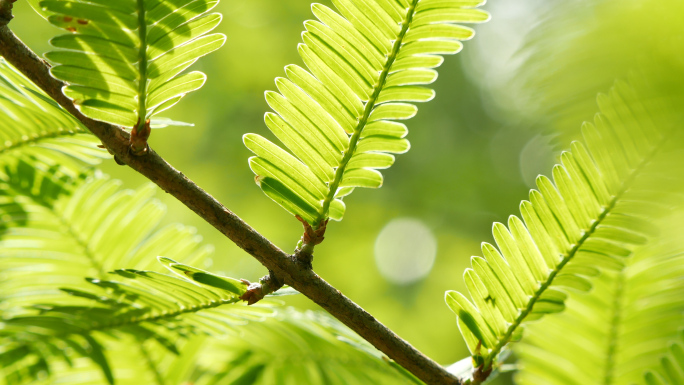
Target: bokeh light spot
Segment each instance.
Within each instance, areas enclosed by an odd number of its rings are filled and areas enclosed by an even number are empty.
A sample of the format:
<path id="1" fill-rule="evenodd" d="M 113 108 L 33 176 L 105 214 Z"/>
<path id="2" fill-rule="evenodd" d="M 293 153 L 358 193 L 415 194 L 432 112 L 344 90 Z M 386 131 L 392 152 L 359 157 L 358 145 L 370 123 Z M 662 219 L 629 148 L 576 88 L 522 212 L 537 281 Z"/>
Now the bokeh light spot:
<path id="1" fill-rule="evenodd" d="M 426 277 L 432 269 L 435 260 L 437 248 L 436 239 L 431 230 L 420 220 L 408 218 L 399 218 L 391 221 L 380 231 L 375 243 L 375 261 L 382 276 L 390 282 L 400 285 L 410 284 Z"/>

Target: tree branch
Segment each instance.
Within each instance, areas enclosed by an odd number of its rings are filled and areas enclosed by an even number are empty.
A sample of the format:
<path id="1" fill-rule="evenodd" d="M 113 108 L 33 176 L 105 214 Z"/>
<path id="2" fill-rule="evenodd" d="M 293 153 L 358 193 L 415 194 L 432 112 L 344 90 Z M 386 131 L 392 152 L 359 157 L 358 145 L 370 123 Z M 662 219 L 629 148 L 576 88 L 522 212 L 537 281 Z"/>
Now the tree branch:
<path id="1" fill-rule="evenodd" d="M 0 26 L 6 26 L 10 22 L 13 17 L 12 12 L 13 4 L 17 0 L 0 0 Z"/>
<path id="2" fill-rule="evenodd" d="M 278 248 L 214 198 L 169 164 L 151 149 L 141 157 L 130 153 L 130 134 L 120 127 L 90 119 L 79 112 L 71 101 L 61 92 L 65 84 L 51 77 L 48 63 L 41 59 L 13 34 L 7 25 L 12 15 L 8 10 L 9 16 L 0 14 L 0 54 L 90 130 L 119 161 L 129 166 L 146 177 L 180 201 L 226 236 L 237 245 L 255 258 L 277 277 L 279 281 L 291 286 L 312 300 L 392 359 L 428 384 L 461 384 L 460 380 L 398 336 L 360 307 L 317 275 L 307 266 Z M 0 10 L 4 10 L 7 5 L 11 11 L 11 0 L 0 0 Z"/>

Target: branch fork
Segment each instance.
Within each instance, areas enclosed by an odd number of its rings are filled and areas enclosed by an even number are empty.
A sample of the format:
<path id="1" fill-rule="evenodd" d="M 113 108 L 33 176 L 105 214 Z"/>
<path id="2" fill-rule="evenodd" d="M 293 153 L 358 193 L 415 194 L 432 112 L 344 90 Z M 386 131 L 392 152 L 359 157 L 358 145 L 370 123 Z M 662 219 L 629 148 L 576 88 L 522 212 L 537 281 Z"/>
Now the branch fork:
<path id="1" fill-rule="evenodd" d="M 487 369 L 485 369 L 485 365 L 483 364 L 476 368 L 476 369 L 473 373 L 473 380 L 471 384 L 474 385 L 478 385 L 484 383 L 485 379 L 486 381 L 492 372 L 494 368 L 490 364 Z"/>
<path id="2" fill-rule="evenodd" d="M 294 259 L 303 265 L 307 269 L 312 269 L 313 253 L 314 247 L 323 242 L 326 229 L 329 219 L 326 219 L 315 229 L 305 220 L 298 215 L 294 216 L 301 222 L 304 228 L 304 232 L 298 244 L 294 254 Z"/>
<path id="3" fill-rule="evenodd" d="M 314 230 L 312 226 L 297 214 L 296 218 L 303 224 L 304 232 L 292 257 L 295 262 L 305 270 L 312 270 L 313 250 L 315 245 L 319 244 L 324 240 L 324 236 L 328 220 L 323 221 L 319 227 Z M 239 299 L 246 301 L 250 305 L 255 304 L 266 296 L 280 289 L 284 284 L 283 280 L 278 278 L 272 269 L 269 273 L 260 279 L 259 282 L 252 283 L 244 279 L 240 280 L 248 286 L 247 290 Z"/>
<path id="4" fill-rule="evenodd" d="M 265 275 L 264 277 L 260 278 L 259 282 L 251 283 L 247 280 L 243 279 L 241 281 L 248 286 L 247 291 L 239 297 L 241 300 L 246 301 L 249 305 L 253 305 L 262 299 L 267 295 L 279 290 L 284 284 L 281 280 L 278 279 L 273 271 L 269 269 L 269 274 Z"/>
<path id="5" fill-rule="evenodd" d="M 151 133 L 150 120 L 151 119 L 147 119 L 143 124 L 140 124 L 140 118 L 137 124 L 133 127 L 131 131 L 130 144 L 130 150 L 133 155 L 138 156 L 146 155 L 149 151 L 149 146 L 147 141 Z"/>

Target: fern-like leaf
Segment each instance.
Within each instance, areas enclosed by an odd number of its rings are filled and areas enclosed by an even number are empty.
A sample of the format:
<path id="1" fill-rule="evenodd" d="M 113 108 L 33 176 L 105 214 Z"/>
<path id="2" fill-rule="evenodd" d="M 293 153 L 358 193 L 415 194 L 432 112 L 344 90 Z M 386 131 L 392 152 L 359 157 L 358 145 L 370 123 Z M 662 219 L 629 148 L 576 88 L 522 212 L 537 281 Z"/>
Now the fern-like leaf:
<path id="1" fill-rule="evenodd" d="M 101 334 L 129 335 L 140 341 L 153 339 L 172 352 L 178 354 L 175 340 L 191 333 L 201 332 L 213 335 L 234 334 L 235 327 L 272 315 L 273 302 L 263 301 L 257 306 L 248 306 L 238 298 L 246 291 L 246 284 L 241 285 L 239 280 L 232 290 L 221 289 L 150 271 L 129 270 L 114 271 L 118 278 L 110 280 L 88 279 L 92 288 L 77 289 L 64 289 L 74 300 L 62 299 L 61 304 L 51 304 L 39 303 L 33 306 L 40 313 L 17 316 L 0 322 L 0 339 L 6 344 L 24 350 L 24 356 L 37 356 L 34 360 L 41 362 L 52 362 L 59 345 L 78 346 L 79 342 L 87 344 L 87 348 L 77 351 L 78 355 L 86 356 L 99 366 L 110 384 L 114 382 L 111 367 L 104 353 L 104 344 L 100 342 Z M 11 361 L 17 351 L 0 352 L 0 362 Z M 7 375 L 16 375 L 20 372 L 11 367 Z M 44 351 L 39 347 L 55 347 Z"/>
<path id="2" fill-rule="evenodd" d="M 25 77 L 0 58 L 0 174 L 6 166 L 16 169 L 19 159 L 39 159 L 46 167 L 56 167 L 71 178 L 76 177 L 86 165 L 97 165 L 107 152 L 96 147 L 99 141 L 94 137 L 74 118 L 48 97 Z"/>
<path id="3" fill-rule="evenodd" d="M 239 336 L 215 343 L 199 354 L 199 370 L 207 380 L 200 382 L 205 385 L 238 384 L 268 385 L 273 384 L 326 384 L 330 385 L 395 384 L 423 384 L 397 364 L 382 358 L 381 354 L 366 342 L 337 321 L 323 314 L 314 312 L 300 313 L 290 309 L 260 323 L 253 323 L 243 328 Z M 228 360 L 217 361 L 211 357 L 223 356 L 228 353 Z"/>
<path id="4" fill-rule="evenodd" d="M 644 376 L 644 378 L 646 385 L 675 385 L 684 383 L 684 329 L 679 334 L 679 338 L 672 342 L 666 354 L 661 357 L 660 362 L 660 367 L 656 369 L 647 372 Z"/>
<path id="5" fill-rule="evenodd" d="M 553 168 L 554 182 L 541 175 L 537 181 L 538 189 L 530 192 L 530 200 L 521 204 L 522 220 L 511 215 L 507 227 L 499 223 L 494 225 L 494 238 L 499 248 L 486 243 L 482 247 L 484 258 L 472 257 L 472 268 L 465 271 L 465 281 L 472 300 L 455 291 L 447 292 L 446 299 L 448 305 L 456 314 L 461 331 L 478 364 L 488 366 L 507 343 L 520 337 L 522 323 L 539 318 L 545 314 L 563 311 L 568 289 L 586 291 L 592 287 L 588 278 L 599 274 L 599 268 L 621 269 L 635 246 L 646 242 L 651 227 L 649 220 L 676 205 L 674 195 L 668 192 L 673 186 L 669 176 L 662 177 L 663 171 L 682 170 L 681 160 L 675 167 L 665 162 L 673 160 L 664 155 L 668 146 L 681 146 L 681 132 L 672 129 L 681 119 L 670 113 L 678 109 L 649 98 L 645 92 L 639 92 L 623 83 L 618 83 L 609 95 L 600 95 L 598 100 L 602 113 L 597 115 L 593 123 L 587 123 L 582 127 L 586 146 L 578 142 L 572 143 L 572 150 L 561 155 L 562 164 Z"/>
<path id="6" fill-rule="evenodd" d="M 122 265 L 146 270 L 157 267 L 156 256 L 161 253 L 189 263 L 208 262 L 213 248 L 202 245 L 194 230 L 176 224 L 157 230 L 165 209 L 153 198 L 154 188 L 150 185 L 134 191 L 120 189 L 120 183 L 97 174 L 85 180 L 68 178 L 35 158 L 16 161 L 16 167 L 5 167 L 6 178 L 0 182 L 2 226 L 0 232 L 0 307 L 3 317 L 0 327 L 0 373 L 12 383 L 33 382 L 66 364 L 70 365 L 80 357 L 86 357 L 99 367 L 106 379 L 112 383 L 118 360 L 111 362 L 105 353 L 111 346 L 110 334 L 129 341 L 137 350 L 150 339 L 174 353 L 177 338 L 196 331 L 222 336 L 251 320 L 260 320 L 272 314 L 273 302 L 268 300 L 255 307 L 246 307 L 239 298 L 248 286 L 240 281 L 216 275 L 167 258 L 160 260 L 180 278 L 149 271 L 132 269 L 115 271 L 118 278 L 112 278 L 107 272 Z M 92 371 L 91 365 L 85 364 L 84 370 Z M 71 356 L 63 350 L 71 346 Z"/>
<path id="7" fill-rule="evenodd" d="M 633 255 L 625 259 L 626 267 L 619 271 L 605 271 L 594 282 L 594 289 L 589 293 L 571 293 L 565 311 L 528 326 L 523 341 L 514 347 L 520 369 L 516 376 L 516 384 L 576 385 L 609 384 L 621 385 L 644 384 L 644 372 L 660 372 L 674 384 L 683 383 L 684 377 L 677 377 L 677 354 L 684 351 L 676 340 L 684 323 L 684 286 L 680 284 L 684 269 L 684 244 L 679 235 L 682 218 L 681 213 L 678 218 L 670 219 L 662 227 L 664 232 L 646 245 L 636 249 Z M 671 343 L 672 355 L 667 354 Z"/>
<path id="8" fill-rule="evenodd" d="M 475 8 L 484 2 L 479 0 L 334 0 L 339 14 L 323 5 L 314 4 L 312 9 L 319 21 L 306 21 L 302 44 L 297 49 L 309 71 L 293 64 L 285 68 L 288 78 L 275 79 L 279 92 L 266 92 L 266 100 L 275 113 L 266 113 L 265 120 L 268 128 L 292 153 L 286 151 L 259 135 L 249 134 L 244 136 L 245 145 L 257 156 L 248 160 L 258 183 L 269 197 L 290 212 L 317 226 L 327 219 L 340 220 L 346 210 L 342 198 L 358 187 L 379 188 L 384 180 L 377 170 L 390 167 L 394 161 L 393 154 L 406 152 L 409 148 L 406 126 L 396 121 L 412 118 L 418 109 L 411 102 L 424 102 L 433 98 L 435 92 L 422 86 L 433 82 L 438 75 L 434 69 L 444 61 L 440 55 L 458 53 L 462 47 L 460 41 L 472 37 L 474 31 L 455 23 L 476 23 L 488 20 L 488 13 Z"/>
<path id="9" fill-rule="evenodd" d="M 196 363 L 197 350 L 206 338 L 194 338 L 189 341 L 176 341 L 181 354 L 169 354 L 169 350 L 154 339 L 142 341 L 132 336 L 121 333 L 97 333 L 97 341 L 105 348 L 103 353 L 110 367 L 111 374 L 117 385 L 162 384 L 180 384 L 179 379 L 189 378 L 188 374 Z M 100 366 L 87 357 L 87 352 L 90 347 L 87 341 L 74 336 L 70 340 L 76 343 L 66 347 L 62 356 L 69 359 L 57 360 L 53 357 L 47 357 L 47 366 L 34 365 L 35 370 L 32 374 L 29 367 L 20 364 L 38 359 L 41 349 L 44 354 L 52 340 L 46 340 L 42 347 L 34 345 L 38 353 L 16 355 L 14 358 L 18 360 L 11 366 L 0 363 L 2 375 L 0 385 L 47 385 L 58 384 L 81 385 L 99 385 L 106 384 L 107 380 Z M 0 360 L 11 357 L 2 354 Z M 57 348 L 65 348 L 59 342 Z M 52 350 L 55 354 L 60 351 Z"/>
<path id="10" fill-rule="evenodd" d="M 136 191 L 120 189 L 120 182 L 96 175 L 74 189 L 72 195 L 63 195 L 52 202 L 42 189 L 23 189 L 25 177 L 17 175 L 1 186 L 6 197 L 3 207 L 9 208 L 3 214 L 8 222 L 19 224 L 0 231 L 0 246 L 2 253 L 0 268 L 4 278 L 0 283 L 0 309 L 7 311 L 19 311 L 22 306 L 33 304 L 37 298 L 46 301 L 64 296 L 56 289 L 67 284 L 88 285 L 82 280 L 86 277 L 104 278 L 107 272 L 125 266 L 141 270 L 156 268 L 156 256 L 161 254 L 190 263 L 208 259 L 214 250 L 209 246 L 202 246 L 194 229 L 174 224 L 158 230 L 165 208 L 153 196 L 155 189 L 151 184 Z"/>
<path id="11" fill-rule="evenodd" d="M 208 34 L 221 22 L 221 14 L 209 13 L 217 4 L 219 0 L 121 0 L 115 1 L 47 0 L 38 2 L 42 11 L 50 15 L 48 19 L 53 25 L 65 29 L 71 33 L 53 38 L 50 43 L 61 50 L 46 53 L 46 59 L 59 64 L 50 70 L 53 76 L 69 84 L 63 91 L 83 114 L 94 119 L 128 127 L 145 124 L 146 120 L 173 106 L 187 93 L 198 89 L 204 84 L 206 76 L 200 72 L 181 73 L 203 56 L 221 47 L 226 40 L 223 34 Z"/>
<path id="12" fill-rule="evenodd" d="M 194 230 L 178 225 L 157 229 L 165 208 L 153 198 L 154 188 L 150 185 L 134 191 L 120 189 L 120 183 L 97 174 L 86 179 L 60 178 L 54 169 L 41 169 L 39 160 L 18 161 L 16 168 L 6 167 L 7 179 L 0 184 L 3 199 L 0 204 L 4 225 L 0 230 L 0 310 L 4 314 L 0 329 L 0 342 L 6 349 L 0 350 L 1 373 L 15 383 L 36 380 L 62 362 L 69 363 L 81 356 L 87 357 L 99 367 L 111 383 L 114 369 L 104 351 L 109 349 L 106 335 L 124 336 L 139 348 L 150 339 L 174 352 L 178 337 L 199 331 L 222 336 L 250 320 L 259 320 L 271 314 L 273 302 L 267 301 L 257 307 L 247 307 L 239 299 L 248 286 L 240 281 L 206 272 L 167 258 L 160 259 L 164 265 L 182 278 L 141 270 L 157 267 L 156 256 L 161 253 L 186 262 L 207 262 L 213 250 L 201 244 Z M 107 272 L 119 266 L 130 266 L 137 269 L 117 270 L 113 279 Z M 73 348 L 72 357 L 64 352 L 65 345 Z"/>

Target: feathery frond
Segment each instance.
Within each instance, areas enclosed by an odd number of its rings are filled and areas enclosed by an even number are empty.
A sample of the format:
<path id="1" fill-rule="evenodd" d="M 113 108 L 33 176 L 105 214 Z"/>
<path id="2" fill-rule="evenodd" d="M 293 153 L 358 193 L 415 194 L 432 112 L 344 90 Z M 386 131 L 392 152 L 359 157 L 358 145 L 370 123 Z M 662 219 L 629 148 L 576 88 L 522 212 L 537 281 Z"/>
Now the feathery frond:
<path id="1" fill-rule="evenodd" d="M 272 315 L 273 302 L 263 301 L 257 306 L 248 306 L 238 298 L 246 291 L 246 285 L 235 286 L 232 291 L 217 289 L 178 278 L 150 271 L 118 270 L 113 273 L 119 277 L 112 280 L 87 279 L 94 287 L 79 289 L 61 289 L 75 298 L 71 301 L 61 299 L 60 304 L 37 303 L 33 307 L 38 312 L 14 317 L 0 321 L 0 337 L 6 345 L 15 346 L 14 350 L 0 352 L 0 362 L 8 361 L 12 364 L 13 357 L 37 355 L 34 360 L 48 366 L 49 362 L 60 356 L 67 361 L 71 360 L 57 345 L 73 346 L 85 342 L 88 348 L 75 351 L 77 355 L 88 357 L 99 366 L 110 383 L 114 382 L 111 367 L 104 353 L 106 347 L 100 341 L 100 334 L 116 336 L 129 335 L 140 341 L 153 339 L 170 351 L 177 354 L 176 340 L 191 333 L 201 332 L 218 336 L 233 332 L 236 327 Z M 7 375 L 14 376 L 22 374 L 10 365 Z M 22 349 L 23 355 L 18 353 L 16 349 Z M 45 346 L 54 347 L 44 351 Z"/>
<path id="2" fill-rule="evenodd" d="M 679 334 L 679 338 L 670 345 L 666 354 L 661 357 L 660 362 L 660 367 L 646 373 L 644 377 L 646 385 L 675 385 L 684 383 L 684 329 Z"/>
<path id="3" fill-rule="evenodd" d="M 179 379 L 189 378 L 188 373 L 196 363 L 196 352 L 205 338 L 194 338 L 188 341 L 176 341 L 181 354 L 169 354 L 168 349 L 152 339 L 141 341 L 129 335 L 120 334 L 110 335 L 98 332 L 97 339 L 105 349 L 104 354 L 110 367 L 112 376 L 118 385 L 130 385 L 151 384 L 155 385 L 180 384 Z M 52 359 L 47 366 L 41 369 L 43 374 L 29 375 L 29 372 L 11 372 L 9 367 L 3 365 L 4 376 L 0 377 L 0 385 L 21 385 L 25 384 L 36 385 L 66 384 L 73 385 L 106 385 L 107 380 L 100 367 L 84 354 L 90 347 L 87 342 L 77 338 L 71 339 L 78 344 L 75 349 L 70 346 L 66 347 L 58 343 L 54 347 L 66 350 L 69 361 Z M 35 359 L 39 355 L 34 354 L 24 356 L 24 360 Z M 70 352 L 71 348 L 79 352 Z"/>
<path id="4" fill-rule="evenodd" d="M 244 325 L 250 320 L 259 320 L 273 313 L 270 307 L 278 303 L 266 301 L 258 306 L 248 306 L 238 298 L 246 291 L 247 285 L 239 282 L 229 290 L 222 289 L 151 271 L 126 269 L 113 271 L 114 277 L 108 280 L 86 278 L 92 286 L 76 289 L 64 288 L 60 289 L 76 299 L 63 304 L 36 303 L 33 307 L 40 311 L 40 315 L 24 315 L 4 320 L 4 328 L 39 326 L 52 332 L 44 335 L 88 334 L 93 331 L 113 329 L 133 333 L 143 332 L 143 336 L 164 337 L 164 332 L 159 332 L 158 326 L 163 326 L 176 332 L 194 332 L 198 331 L 216 335 L 232 334 L 235 325 Z M 166 344 L 174 351 L 173 344 L 170 339 Z M 233 306 L 220 308 L 228 304 Z"/>
<path id="5" fill-rule="evenodd" d="M 594 2 L 562 2 L 550 7 L 526 39 L 526 45 L 520 57 L 526 57 L 524 63 L 510 76 L 505 89 L 499 89 L 499 96 L 507 97 L 511 108 L 528 117 L 531 125 L 543 122 L 541 129 L 548 129 L 564 138 L 577 138 L 577 122 L 595 112 L 594 96 L 610 87 L 617 78 L 624 78 L 636 71 L 663 94 L 670 91 L 679 92 L 683 86 L 681 74 L 684 70 L 681 54 L 681 40 L 684 36 L 684 25 L 679 17 L 684 11 L 684 3 L 678 0 L 663 0 L 656 6 L 647 1 L 635 0 L 626 5 L 623 0 L 606 0 Z M 644 48 L 635 52 L 634 47 Z"/>
<path id="6" fill-rule="evenodd" d="M 522 220 L 514 216 L 509 219 L 508 228 L 500 223 L 495 224 L 493 234 L 499 249 L 484 242 L 482 249 L 485 257 L 472 257 L 472 268 L 465 271 L 465 280 L 473 302 L 457 291 L 447 292 L 446 301 L 457 316 L 459 326 L 470 350 L 477 362 L 487 368 L 506 344 L 520 337 L 522 323 L 563 310 L 568 290 L 588 291 L 591 287 L 590 277 L 598 275 L 601 269 L 620 270 L 635 246 L 646 242 L 652 227 L 649 220 L 681 203 L 676 189 L 682 179 L 666 175 L 671 170 L 682 169 L 682 157 L 669 157 L 671 146 L 681 150 L 681 130 L 673 130 L 681 121 L 668 101 L 652 98 L 644 90 L 632 88 L 619 82 L 608 95 L 600 95 L 598 101 L 601 111 L 592 123 L 585 123 L 582 130 L 586 143 L 573 142 L 571 151 L 561 154 L 562 164 L 555 166 L 553 172 L 554 182 L 542 175 L 537 179 L 538 190 L 530 192 L 530 200 L 521 203 Z M 677 168 L 666 162 L 678 162 Z"/>
<path id="7" fill-rule="evenodd" d="M 74 118 L 53 101 L 21 74 L 0 58 L 0 175 L 6 167 L 16 168 L 19 160 L 37 159 L 47 167 L 56 168 L 73 178 L 77 176 L 85 165 L 96 165 L 107 155 L 105 151 L 97 148 L 98 140 L 94 137 Z"/>
<path id="8" fill-rule="evenodd" d="M 248 160 L 262 190 L 272 199 L 291 213 L 299 216 L 315 227 L 327 219 L 340 220 L 346 210 L 342 198 L 358 187 L 379 188 L 384 180 L 377 170 L 390 167 L 394 161 L 393 154 L 406 152 L 409 148 L 406 125 L 396 121 L 412 118 L 418 110 L 412 103 L 429 101 L 435 92 L 422 86 L 433 82 L 437 76 L 435 69 L 444 61 L 441 55 L 458 53 L 462 47 L 460 41 L 471 38 L 474 31 L 455 23 L 479 23 L 490 19 L 487 13 L 475 8 L 485 2 L 480 0 L 333 0 L 340 14 L 323 5 L 313 4 L 312 11 L 320 21 L 307 21 L 298 51 L 309 71 L 295 65 L 286 66 L 287 78 L 275 79 L 279 92 L 266 92 L 266 100 L 275 113 L 266 113 L 266 125 L 291 153 L 256 134 L 247 134 L 243 137 L 246 146 L 256 155 Z"/>
<path id="9" fill-rule="evenodd" d="M 236 337 L 217 342 L 201 352 L 199 359 L 202 376 L 195 383 L 199 385 L 232 384 L 327 384 L 331 385 L 376 384 L 422 384 L 398 365 L 386 359 L 375 349 L 337 321 L 321 313 L 307 312 L 302 314 L 290 309 L 261 323 L 253 323 L 241 329 L 242 333 Z M 228 354 L 228 360 L 217 360 L 212 357 Z"/>
<path id="10" fill-rule="evenodd" d="M 221 22 L 221 14 L 208 13 L 218 4 L 218 0 L 120 0 L 116 1 L 96 0 L 48 0 L 39 2 L 39 6 L 52 24 L 71 33 L 52 38 L 50 43 L 61 50 L 46 53 L 46 59 L 59 64 L 50 70 L 53 76 L 69 84 L 63 91 L 83 114 L 91 118 L 127 127 L 144 125 L 146 120 L 173 106 L 187 93 L 199 89 L 207 79 L 203 73 L 196 71 L 179 75 L 201 57 L 221 47 L 226 40 L 223 34 L 208 34 Z"/>
<path id="11" fill-rule="evenodd" d="M 105 278 L 107 272 L 124 266 L 141 270 L 156 268 L 156 256 L 162 254 L 191 264 L 211 257 L 212 247 L 200 245 L 200 237 L 195 235 L 195 230 L 179 225 L 172 225 L 157 230 L 166 208 L 153 198 L 155 187 L 149 185 L 136 191 L 120 190 L 121 183 L 96 174 L 86 182 L 75 188 L 72 195 L 64 195 L 52 202 L 43 196 L 21 191 L 21 178 L 11 179 L 1 187 L 6 199 L 3 206 L 13 208 L 2 213 L 8 222 L 22 224 L 0 230 L 0 272 L 4 278 L 0 282 L 0 309 L 7 311 L 19 311 L 22 306 L 34 304 L 36 300 L 47 301 L 64 296 L 57 289 L 64 285 L 86 285 L 85 277 Z"/>
<path id="12" fill-rule="evenodd" d="M 174 353 L 177 338 L 198 331 L 222 336 L 251 320 L 260 320 L 272 313 L 273 302 L 266 301 L 255 307 L 247 307 L 238 299 L 246 290 L 246 283 L 199 270 L 167 258 L 160 259 L 172 271 L 178 273 L 183 279 L 154 272 L 141 270 L 157 266 L 155 256 L 161 254 L 192 263 L 208 261 L 213 248 L 200 245 L 200 239 L 192 230 L 176 224 L 157 230 L 166 208 L 153 198 L 154 189 L 152 185 L 133 191 L 120 189 L 120 183 L 97 174 L 85 180 L 60 180 L 54 171 L 31 168 L 40 163 L 19 161 L 17 170 L 7 167 L 8 178 L 0 186 L 5 199 L 0 207 L 6 226 L 0 229 L 0 309 L 3 313 L 0 331 L 2 374 L 10 379 L 33 381 L 50 372 L 60 359 L 69 363 L 81 356 L 87 357 L 100 367 L 109 382 L 113 381 L 112 368 L 105 353 L 110 348 L 103 339 L 107 336 L 131 338 L 136 349 L 150 339 Z M 136 268 L 116 271 L 117 278 L 111 279 L 107 272 L 122 265 Z M 70 356 L 64 347 L 70 347 L 74 355 Z"/>
<path id="13" fill-rule="evenodd" d="M 594 287 L 590 293 L 571 293 L 567 303 L 567 308 L 563 313 L 550 316 L 540 322 L 527 326 L 524 340 L 513 348 L 519 360 L 520 371 L 516 375 L 516 384 L 576 385 L 609 384 L 620 385 L 643 384 L 646 371 L 661 371 L 661 358 L 665 357 L 672 342 L 673 359 L 681 346 L 674 342 L 680 334 L 684 319 L 684 287 L 681 283 L 681 278 L 684 273 L 684 243 L 678 234 L 683 220 L 681 215 L 662 224 L 663 233 L 646 245 L 637 248 L 632 256 L 625 259 L 626 267 L 619 271 L 604 271 L 601 276 L 593 281 Z M 676 376 L 676 363 L 669 356 L 663 359 L 664 372 L 672 384 L 683 383 Z"/>

